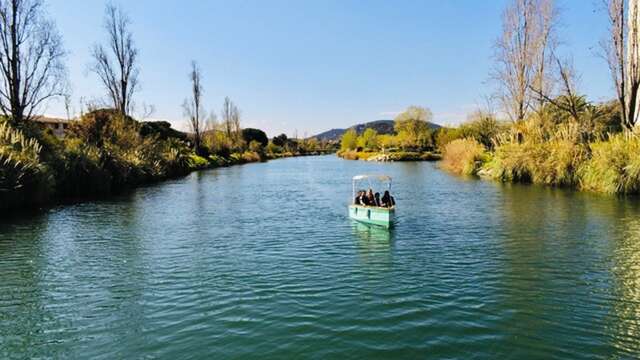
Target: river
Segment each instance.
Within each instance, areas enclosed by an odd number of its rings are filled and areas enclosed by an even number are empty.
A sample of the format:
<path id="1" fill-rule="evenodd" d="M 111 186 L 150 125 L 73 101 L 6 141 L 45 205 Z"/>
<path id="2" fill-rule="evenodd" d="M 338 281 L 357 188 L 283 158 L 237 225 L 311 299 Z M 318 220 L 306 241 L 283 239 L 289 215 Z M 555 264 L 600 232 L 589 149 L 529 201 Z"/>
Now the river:
<path id="1" fill-rule="evenodd" d="M 513 185 L 456 177 L 439 170 L 436 163 L 416 162 L 382 164 L 341 160 L 333 155 L 285 159 L 198 172 L 177 180 L 145 187 L 112 199 L 55 207 L 40 213 L 0 222 L 0 358 L 25 357 L 77 358 L 355 359 L 484 358 L 540 358 L 575 359 L 640 357 L 640 201 L 533 186 Z M 361 173 L 386 173 L 394 178 L 393 190 L 398 204 L 396 227 L 389 231 L 354 223 L 347 218 L 347 204 L 351 196 L 351 176 Z"/>

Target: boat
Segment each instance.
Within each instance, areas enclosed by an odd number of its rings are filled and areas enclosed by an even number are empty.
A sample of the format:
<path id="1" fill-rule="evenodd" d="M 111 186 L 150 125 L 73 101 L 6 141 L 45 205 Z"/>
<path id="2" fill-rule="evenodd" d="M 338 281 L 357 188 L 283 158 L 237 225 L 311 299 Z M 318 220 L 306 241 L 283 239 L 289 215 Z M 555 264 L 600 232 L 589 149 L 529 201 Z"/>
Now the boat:
<path id="1" fill-rule="evenodd" d="M 353 202 L 356 196 L 357 186 L 360 181 L 368 181 L 368 188 L 373 188 L 371 181 L 374 180 L 386 184 L 386 189 L 390 191 L 392 180 L 390 176 L 384 175 L 355 175 L 352 180 L 352 192 L 351 203 L 349 206 L 349 217 L 354 220 L 364 223 L 380 226 L 387 228 L 391 228 L 393 224 L 395 213 L 395 206 L 388 208 L 369 206 L 357 205 Z"/>

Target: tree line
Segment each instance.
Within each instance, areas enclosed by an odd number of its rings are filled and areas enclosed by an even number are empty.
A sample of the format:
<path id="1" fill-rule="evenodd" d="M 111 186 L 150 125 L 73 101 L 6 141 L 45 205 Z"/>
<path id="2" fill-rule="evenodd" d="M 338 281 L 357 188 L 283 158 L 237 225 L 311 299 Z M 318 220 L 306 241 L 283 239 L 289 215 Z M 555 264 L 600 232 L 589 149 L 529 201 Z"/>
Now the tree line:
<path id="1" fill-rule="evenodd" d="M 557 186 L 569 186 L 591 191 L 614 193 L 640 193 L 640 173 L 638 125 L 640 98 L 640 54 L 638 48 L 640 41 L 640 13 L 638 0 L 604 0 L 598 12 L 608 19 L 607 35 L 599 41 L 597 53 L 607 64 L 615 96 L 610 102 L 591 102 L 580 90 L 580 76 L 574 67 L 571 55 L 563 55 L 561 33 L 562 13 L 554 0 L 511 0 L 503 12 L 501 33 L 496 40 L 493 67 L 490 76 L 496 86 L 496 91 L 488 99 L 498 105 L 499 112 L 488 109 L 482 112 L 483 116 L 443 132 L 441 147 L 444 154 L 443 166 L 456 172 L 481 175 L 503 181 L 531 182 Z"/>
<path id="2" fill-rule="evenodd" d="M 49 18 L 43 0 L 0 0 L 0 129 L 0 212 L 18 208 L 31 208 L 57 199 L 105 195 L 141 184 L 184 175 L 193 170 L 265 160 L 272 158 L 328 151 L 331 145 L 311 139 L 291 139 L 281 135 L 269 140 L 263 130 L 241 127 L 241 109 L 228 96 L 223 100 L 219 121 L 216 112 L 206 109 L 201 67 L 193 60 L 187 73 L 191 90 L 181 105 L 189 126 L 189 134 L 171 128 L 170 123 L 162 121 L 137 121 L 133 113 L 141 107 L 146 118 L 153 109 L 145 105 L 136 106 L 136 94 L 140 86 L 140 51 L 135 42 L 129 15 L 120 7 L 109 2 L 105 7 L 104 22 L 105 42 L 92 45 L 90 69 L 104 89 L 104 98 L 87 103 L 86 112 L 83 103 L 79 118 L 65 124 L 65 138 L 56 137 L 52 130 L 39 124 L 42 120 L 40 112 L 48 101 L 55 98 L 63 99 L 70 119 L 70 90 L 65 63 L 67 52 L 53 20 Z"/>

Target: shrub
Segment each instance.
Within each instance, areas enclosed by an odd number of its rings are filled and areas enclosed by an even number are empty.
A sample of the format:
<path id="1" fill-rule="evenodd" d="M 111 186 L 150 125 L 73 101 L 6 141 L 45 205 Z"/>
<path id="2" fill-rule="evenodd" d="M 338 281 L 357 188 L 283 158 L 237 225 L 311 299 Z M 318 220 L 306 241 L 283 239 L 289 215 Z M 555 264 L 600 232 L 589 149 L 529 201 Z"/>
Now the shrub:
<path id="1" fill-rule="evenodd" d="M 348 129 L 343 135 L 341 139 L 341 150 L 345 151 L 348 150 L 352 150 L 356 149 L 357 145 L 357 141 L 358 137 L 357 132 L 353 129 Z"/>
<path id="2" fill-rule="evenodd" d="M 195 170 L 204 169 L 208 167 L 209 163 L 206 159 L 202 157 L 195 154 L 190 154 L 189 159 L 189 166 L 191 170 Z"/>
<path id="3" fill-rule="evenodd" d="M 49 199 L 53 193 L 54 187 L 54 180 L 49 168 L 40 160 L 41 145 L 35 139 L 26 137 L 22 132 L 11 127 L 8 122 L 4 121 L 0 124 L 0 210 L 5 210 L 17 206 L 31 206 L 43 203 Z"/>
<path id="4" fill-rule="evenodd" d="M 242 137 L 245 142 L 249 144 L 253 142 L 257 142 L 261 147 L 266 147 L 269 141 L 267 136 L 264 131 L 258 129 L 250 128 L 242 129 Z"/>
<path id="5" fill-rule="evenodd" d="M 374 152 L 369 152 L 352 150 L 348 150 L 346 151 L 338 151 L 337 155 L 347 160 L 366 160 L 371 157 L 376 155 L 376 153 Z"/>
<path id="6" fill-rule="evenodd" d="M 274 154 L 282 153 L 283 152 L 283 148 L 280 146 L 279 146 L 272 142 L 269 142 L 269 143 L 266 148 L 266 152 L 273 155 Z"/>
<path id="7" fill-rule="evenodd" d="M 458 139 L 451 142 L 444 147 L 442 166 L 443 168 L 458 174 L 467 175 L 476 175 L 483 162 L 487 157 L 485 149 L 480 143 L 473 139 Z"/>
<path id="8" fill-rule="evenodd" d="M 490 176 L 501 181 L 520 182 L 530 182 L 554 186 L 572 186 L 579 182 L 577 170 L 587 157 L 587 149 L 584 145 L 576 144 L 572 141 L 557 139 L 542 143 L 508 143 L 497 147 L 491 161 L 487 163 L 484 169 Z"/>
<path id="9" fill-rule="evenodd" d="M 217 155 L 210 155 L 209 158 L 209 162 L 213 164 L 215 166 L 219 167 L 223 166 L 227 166 L 229 163 L 229 161 L 225 158 L 221 156 Z"/>
<path id="10" fill-rule="evenodd" d="M 258 162 L 262 161 L 262 158 L 259 153 L 251 151 L 246 151 L 242 154 L 242 158 L 243 162 L 249 163 L 250 162 Z"/>
<path id="11" fill-rule="evenodd" d="M 79 139 L 70 139 L 65 142 L 63 153 L 62 169 L 57 169 L 57 190 L 61 196 L 74 197 L 92 195 L 109 194 L 111 190 L 112 175 L 101 166 L 101 153 L 99 149 L 94 146 L 85 144 Z"/>
<path id="12" fill-rule="evenodd" d="M 612 137 L 607 141 L 599 141 L 591 144 L 591 149 L 592 153 L 591 157 L 580 169 L 580 187 L 585 190 L 601 192 L 613 194 L 636 194 L 640 192 L 640 148 L 640 139 L 636 136 L 620 134 Z"/>

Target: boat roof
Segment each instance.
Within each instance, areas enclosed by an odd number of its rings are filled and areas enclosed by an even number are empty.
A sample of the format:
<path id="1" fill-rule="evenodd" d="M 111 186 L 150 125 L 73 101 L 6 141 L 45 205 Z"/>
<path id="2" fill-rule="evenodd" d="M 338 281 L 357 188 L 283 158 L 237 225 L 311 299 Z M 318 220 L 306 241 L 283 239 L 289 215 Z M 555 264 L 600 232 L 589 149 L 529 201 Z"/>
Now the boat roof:
<path id="1" fill-rule="evenodd" d="M 357 175 L 353 177 L 353 179 L 354 181 L 367 179 L 372 178 L 374 178 L 380 181 L 391 181 L 391 177 L 386 175 L 385 175 L 363 174 L 361 175 Z"/>

